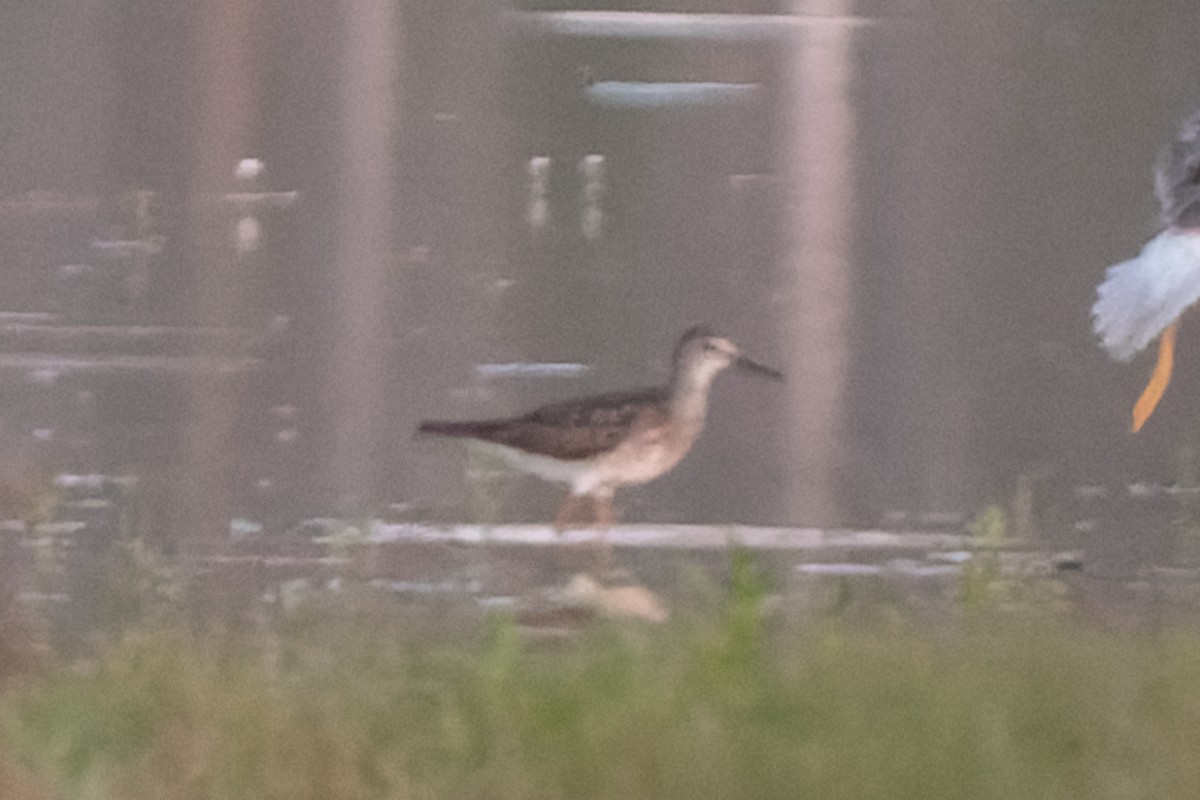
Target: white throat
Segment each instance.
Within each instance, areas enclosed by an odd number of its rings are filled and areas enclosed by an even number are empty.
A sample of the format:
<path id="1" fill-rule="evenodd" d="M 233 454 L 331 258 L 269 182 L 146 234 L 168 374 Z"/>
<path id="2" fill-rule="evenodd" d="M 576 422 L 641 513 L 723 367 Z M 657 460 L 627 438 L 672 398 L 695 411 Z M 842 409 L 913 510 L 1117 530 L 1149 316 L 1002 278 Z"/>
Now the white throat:
<path id="1" fill-rule="evenodd" d="M 672 414 L 682 419 L 702 421 L 706 417 L 708 394 L 713 381 L 726 365 L 717 361 L 706 360 L 685 369 L 673 380 L 671 402 Z"/>

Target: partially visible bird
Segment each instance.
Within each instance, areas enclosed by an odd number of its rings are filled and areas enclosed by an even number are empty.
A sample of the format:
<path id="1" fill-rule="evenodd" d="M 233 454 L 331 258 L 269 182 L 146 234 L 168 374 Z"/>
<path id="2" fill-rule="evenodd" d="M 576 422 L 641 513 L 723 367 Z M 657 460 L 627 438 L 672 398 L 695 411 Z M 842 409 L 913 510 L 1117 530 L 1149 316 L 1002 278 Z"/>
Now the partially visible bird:
<path id="1" fill-rule="evenodd" d="M 573 521 L 582 504 L 590 502 L 595 523 L 606 526 L 615 520 L 610 502 L 617 487 L 648 482 L 670 471 L 690 451 L 706 422 L 709 390 L 715 377 L 729 366 L 781 381 L 782 374 L 745 356 L 733 342 L 701 325 L 685 331 L 674 350 L 671 377 L 665 385 L 631 391 L 598 394 L 543 406 L 521 416 L 477 421 L 425 421 L 419 424 L 419 432 L 478 440 L 499 454 L 515 469 L 569 486 L 569 493 L 554 523 L 560 530 Z"/>
<path id="2" fill-rule="evenodd" d="M 1184 122 L 1174 140 L 1162 151 L 1155 172 L 1155 190 L 1161 206 L 1160 220 L 1164 229 L 1144 247 L 1137 257 L 1109 268 L 1097 292 L 1098 297 L 1092 309 L 1093 327 L 1103 346 L 1116 360 L 1126 361 L 1161 335 L 1158 358 L 1151 378 L 1133 409 L 1132 431 L 1139 431 L 1153 412 L 1170 381 L 1179 316 L 1200 299 L 1200 111 Z"/>

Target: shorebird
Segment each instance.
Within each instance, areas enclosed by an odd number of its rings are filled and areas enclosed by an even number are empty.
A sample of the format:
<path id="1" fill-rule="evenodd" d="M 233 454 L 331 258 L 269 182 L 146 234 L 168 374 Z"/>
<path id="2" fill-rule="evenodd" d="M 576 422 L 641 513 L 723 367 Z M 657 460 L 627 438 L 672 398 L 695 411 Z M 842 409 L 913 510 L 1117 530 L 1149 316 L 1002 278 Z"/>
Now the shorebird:
<path id="1" fill-rule="evenodd" d="M 604 527 L 613 523 L 612 498 L 617 487 L 646 483 L 670 471 L 690 451 L 706 422 L 709 390 L 715 377 L 729 366 L 781 381 L 783 374 L 746 357 L 733 342 L 701 325 L 684 332 L 674 350 L 670 380 L 663 386 L 588 396 L 542 406 L 522 416 L 478 421 L 424 421 L 419 424 L 419 432 L 478 440 L 499 454 L 511 467 L 549 481 L 566 484 L 570 490 L 554 522 L 560 531 L 570 523 L 585 503 L 591 503 L 594 523 Z"/>
<path id="2" fill-rule="evenodd" d="M 1138 256 L 1109 268 L 1097 292 L 1098 297 L 1092 309 L 1093 325 L 1102 345 L 1114 359 L 1126 361 L 1161 335 L 1157 361 L 1149 382 L 1133 408 L 1132 431 L 1137 432 L 1149 418 L 1170 381 L 1179 316 L 1200 298 L 1200 113 L 1196 113 L 1184 122 L 1174 140 L 1161 152 L 1155 171 L 1155 190 L 1161 206 L 1161 232 L 1146 244 Z"/>

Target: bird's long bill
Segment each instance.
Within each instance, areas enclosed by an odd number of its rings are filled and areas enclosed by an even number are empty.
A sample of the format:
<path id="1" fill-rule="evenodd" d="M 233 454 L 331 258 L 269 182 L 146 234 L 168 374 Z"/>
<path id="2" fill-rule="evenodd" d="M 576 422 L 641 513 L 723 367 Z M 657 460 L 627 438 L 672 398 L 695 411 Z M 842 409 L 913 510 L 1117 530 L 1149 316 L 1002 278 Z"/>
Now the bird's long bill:
<path id="1" fill-rule="evenodd" d="M 1148 383 L 1135 404 L 1132 415 L 1132 432 L 1138 432 L 1152 414 L 1169 384 L 1173 369 L 1173 360 L 1178 323 L 1177 321 L 1170 324 L 1164 331 L 1161 337 L 1157 361 Z"/>
<path id="2" fill-rule="evenodd" d="M 748 372 L 760 375 L 781 381 L 785 378 L 779 371 L 755 361 L 745 356 L 739 355 L 733 364 L 738 367 Z"/>

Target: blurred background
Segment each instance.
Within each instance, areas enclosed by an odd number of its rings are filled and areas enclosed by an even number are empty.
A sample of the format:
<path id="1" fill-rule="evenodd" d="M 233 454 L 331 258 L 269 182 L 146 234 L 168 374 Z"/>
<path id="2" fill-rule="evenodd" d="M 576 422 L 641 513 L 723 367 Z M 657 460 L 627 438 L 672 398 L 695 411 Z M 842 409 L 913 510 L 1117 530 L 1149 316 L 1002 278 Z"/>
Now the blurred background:
<path id="1" fill-rule="evenodd" d="M 1088 311 L 1105 266 L 1132 256 L 1156 230 L 1150 171 L 1157 152 L 1200 98 L 1200 4 L 1178 0 L 1099 4 L 1088 0 L 671 0 L 606 3 L 326 0 L 44 0 L 0 5 L 0 441 L 5 447 L 2 500 L 54 475 L 66 487 L 103 479 L 137 487 L 140 525 L 178 546 L 205 546 L 239 530 L 287 531 L 318 517 L 451 521 L 549 520 L 558 494 L 530 479 L 497 478 L 457 443 L 414 438 L 419 419 L 500 416 L 575 394 L 663 380 L 674 340 L 687 325 L 706 321 L 789 376 L 783 387 L 727 375 L 716 385 L 708 432 L 670 476 L 619 496 L 627 521 L 815 525 L 927 525 L 962 519 L 988 504 L 1032 495 L 1044 514 L 1067 513 L 1089 487 L 1195 483 L 1200 412 L 1200 335 L 1184 320 L 1174 385 L 1142 434 L 1128 434 L 1128 412 L 1150 370 L 1150 355 L 1128 366 L 1110 363 L 1090 336 Z M 4 500 L 7 515 L 30 516 L 27 500 Z"/>

